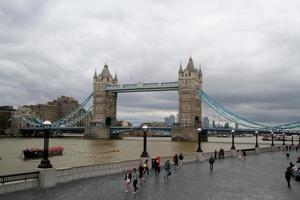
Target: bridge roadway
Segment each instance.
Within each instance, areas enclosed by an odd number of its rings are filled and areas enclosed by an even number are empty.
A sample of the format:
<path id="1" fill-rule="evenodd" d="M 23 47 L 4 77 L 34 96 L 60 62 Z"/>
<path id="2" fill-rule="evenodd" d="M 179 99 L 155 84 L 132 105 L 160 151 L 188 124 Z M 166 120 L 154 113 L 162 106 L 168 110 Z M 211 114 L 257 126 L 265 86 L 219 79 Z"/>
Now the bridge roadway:
<path id="1" fill-rule="evenodd" d="M 144 187 L 135 194 L 129 193 L 125 193 L 122 187 L 124 174 L 120 174 L 77 181 L 47 189 L 40 189 L 30 190 L 1 195 L 0 200 L 38 200 L 42 199 L 47 200 L 91 200 L 100 199 L 105 200 L 130 199 L 145 200 L 143 199 L 156 200 L 221 200 L 241 200 L 245 199 L 258 200 L 293 200 L 300 199 L 300 182 L 291 181 L 292 191 L 288 190 L 286 182 L 284 178 L 284 172 L 290 161 L 295 161 L 297 156 L 300 156 L 298 152 L 293 151 L 289 160 L 285 156 L 285 152 L 262 153 L 262 154 L 248 156 L 246 160 L 241 160 L 237 158 L 227 158 L 223 160 L 218 160 L 215 162 L 214 171 L 210 173 L 208 162 L 200 162 L 186 163 L 180 168 L 176 168 L 172 167 L 172 174 L 168 181 L 164 181 L 162 174 L 157 178 L 151 172 Z"/>

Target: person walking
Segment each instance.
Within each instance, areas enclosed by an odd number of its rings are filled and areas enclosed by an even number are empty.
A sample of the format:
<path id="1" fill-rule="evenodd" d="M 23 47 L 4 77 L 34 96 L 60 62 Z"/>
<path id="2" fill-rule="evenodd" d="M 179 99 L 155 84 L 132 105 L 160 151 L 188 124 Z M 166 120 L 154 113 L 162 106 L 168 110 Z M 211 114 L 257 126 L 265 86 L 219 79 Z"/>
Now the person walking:
<path id="1" fill-rule="evenodd" d="M 209 160 L 210 168 L 210 170 L 213 170 L 214 161 L 215 161 L 212 155 Z"/>
<path id="2" fill-rule="evenodd" d="M 243 153 L 243 159 L 246 160 L 246 150 L 245 150 L 241 153 Z"/>
<path id="3" fill-rule="evenodd" d="M 285 173 L 285 177 L 288 185 L 288 187 L 291 191 L 291 187 L 290 182 L 292 176 L 292 172 L 290 167 L 288 167 Z"/>
<path id="4" fill-rule="evenodd" d="M 178 155 L 176 153 L 174 157 L 173 156 L 174 166 L 178 166 Z"/>
<path id="5" fill-rule="evenodd" d="M 288 152 L 286 152 L 286 156 L 288 160 L 289 159 L 290 153 Z"/>
<path id="6" fill-rule="evenodd" d="M 183 153 L 180 153 L 179 158 L 179 165 L 181 168 L 182 164 L 184 158 L 182 154 Z"/>
<path id="7" fill-rule="evenodd" d="M 216 161 L 217 157 L 217 153 L 218 154 L 217 150 L 215 150 L 214 154 L 214 158 Z"/>
<path id="8" fill-rule="evenodd" d="M 138 189 L 137 185 L 138 181 L 138 173 L 136 169 L 137 168 L 134 168 L 132 174 L 133 186 L 134 190 L 133 193 L 135 194 Z"/>
<path id="9" fill-rule="evenodd" d="M 160 159 L 156 158 L 155 161 L 156 162 L 155 167 L 155 175 L 158 176 L 159 176 L 160 172 Z"/>
<path id="10" fill-rule="evenodd" d="M 146 160 L 144 164 L 144 168 L 146 173 L 147 173 L 148 176 L 149 174 L 149 169 L 148 164 L 148 160 Z"/>
<path id="11" fill-rule="evenodd" d="M 131 173 L 132 172 L 128 171 L 127 172 L 124 179 L 125 183 L 125 192 L 127 193 L 130 189 L 130 185 L 132 177 Z"/>
<path id="12" fill-rule="evenodd" d="M 139 178 L 140 186 L 142 186 L 144 182 L 144 179 L 145 169 L 142 163 L 141 162 L 138 169 L 139 173 Z"/>
<path id="13" fill-rule="evenodd" d="M 171 174 L 171 165 L 169 160 L 167 160 L 164 165 L 165 172 L 164 177 L 164 179 L 168 179 L 168 178 Z"/>

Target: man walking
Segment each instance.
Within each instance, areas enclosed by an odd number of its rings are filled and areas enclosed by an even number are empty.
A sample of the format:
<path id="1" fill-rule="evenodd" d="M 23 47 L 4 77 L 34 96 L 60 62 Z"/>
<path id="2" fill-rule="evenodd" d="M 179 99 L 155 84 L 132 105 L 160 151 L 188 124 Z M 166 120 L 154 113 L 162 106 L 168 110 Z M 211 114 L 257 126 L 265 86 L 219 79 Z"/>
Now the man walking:
<path id="1" fill-rule="evenodd" d="M 138 179 L 138 174 L 136 168 L 133 169 L 132 177 L 134 190 L 133 193 L 135 194 L 138 189 L 137 187 Z"/>
<path id="2" fill-rule="evenodd" d="M 182 153 L 180 153 L 179 158 L 179 166 L 181 167 L 184 157 L 183 157 Z"/>
<path id="3" fill-rule="evenodd" d="M 172 175 L 171 174 L 171 165 L 169 160 L 168 159 L 165 163 L 164 167 L 165 169 L 164 179 L 168 179 L 168 176 Z"/>
<path id="4" fill-rule="evenodd" d="M 209 160 L 210 168 L 210 170 L 213 170 L 213 165 L 215 160 L 214 159 L 212 155 Z"/>
<path id="5" fill-rule="evenodd" d="M 288 167 L 285 173 L 285 177 L 288 184 L 288 188 L 291 190 L 290 180 L 291 180 L 292 175 L 292 171 L 290 167 Z"/>

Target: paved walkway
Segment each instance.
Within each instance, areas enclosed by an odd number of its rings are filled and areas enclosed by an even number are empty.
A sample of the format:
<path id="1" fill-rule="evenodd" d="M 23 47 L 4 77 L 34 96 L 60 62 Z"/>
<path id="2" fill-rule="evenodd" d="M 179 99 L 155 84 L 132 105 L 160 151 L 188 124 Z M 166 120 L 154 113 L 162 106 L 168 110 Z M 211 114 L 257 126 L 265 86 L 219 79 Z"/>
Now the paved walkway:
<path id="1" fill-rule="evenodd" d="M 163 178 L 162 173 L 160 177 L 155 177 L 152 173 L 143 188 L 135 194 L 129 193 L 125 193 L 123 189 L 123 174 L 95 178 L 78 181 L 48 189 L 39 189 L 23 191 L 4 195 L 0 195 L 0 200 L 82 200 L 104 200 L 109 199 L 113 200 L 122 199 L 137 199 L 144 200 L 148 199 L 163 200 L 177 200 L 194 200 L 199 199 L 204 200 L 208 199 L 213 200 L 256 200 L 295 200 L 300 199 L 300 182 L 291 181 L 292 191 L 288 190 L 286 182 L 284 178 L 284 172 L 290 161 L 295 161 L 297 156 L 300 156 L 300 152 L 292 152 L 290 159 L 287 159 L 284 152 L 267 153 L 256 155 L 248 156 L 246 161 L 235 158 L 216 161 L 214 171 L 210 173 L 208 162 L 197 162 L 185 164 L 180 168 L 172 168 L 172 175 L 166 183 Z"/>

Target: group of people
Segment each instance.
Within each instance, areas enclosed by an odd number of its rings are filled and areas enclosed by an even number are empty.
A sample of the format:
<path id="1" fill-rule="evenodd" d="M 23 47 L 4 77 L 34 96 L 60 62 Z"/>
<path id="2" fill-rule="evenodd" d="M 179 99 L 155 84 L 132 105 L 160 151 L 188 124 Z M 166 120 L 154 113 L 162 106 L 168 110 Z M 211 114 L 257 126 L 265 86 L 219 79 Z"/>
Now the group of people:
<path id="1" fill-rule="evenodd" d="M 149 175 L 148 160 L 146 160 L 144 164 L 142 163 L 139 164 L 138 171 L 135 167 L 131 172 L 129 169 L 125 175 L 124 181 L 125 183 L 125 192 L 129 192 L 131 189 L 131 182 L 133 186 L 133 193 L 136 193 L 139 188 L 138 187 L 138 180 L 140 184 L 140 188 L 145 182 L 145 176 L 146 174 Z"/>
<path id="2" fill-rule="evenodd" d="M 132 194 L 133 192 L 134 194 L 142 187 L 145 182 L 145 176 L 150 174 L 149 173 L 148 161 L 147 159 L 144 163 L 140 163 L 138 169 L 134 168 L 131 172 L 130 170 L 126 172 L 124 180 L 125 184 L 125 192 L 128 192 L 132 190 Z M 161 163 L 160 165 L 161 159 L 158 155 L 152 163 L 152 167 L 155 171 L 155 176 L 159 176 L 161 169 Z M 171 174 L 171 164 L 170 160 L 166 160 L 164 164 L 164 178 L 166 181 Z M 184 158 L 181 152 L 178 157 L 177 153 L 173 158 L 174 166 L 181 166 Z"/>
<path id="3" fill-rule="evenodd" d="M 217 158 L 217 154 L 219 159 L 224 159 L 224 150 L 222 147 L 219 151 L 219 152 L 216 150 L 215 149 L 214 156 L 215 161 Z"/>

